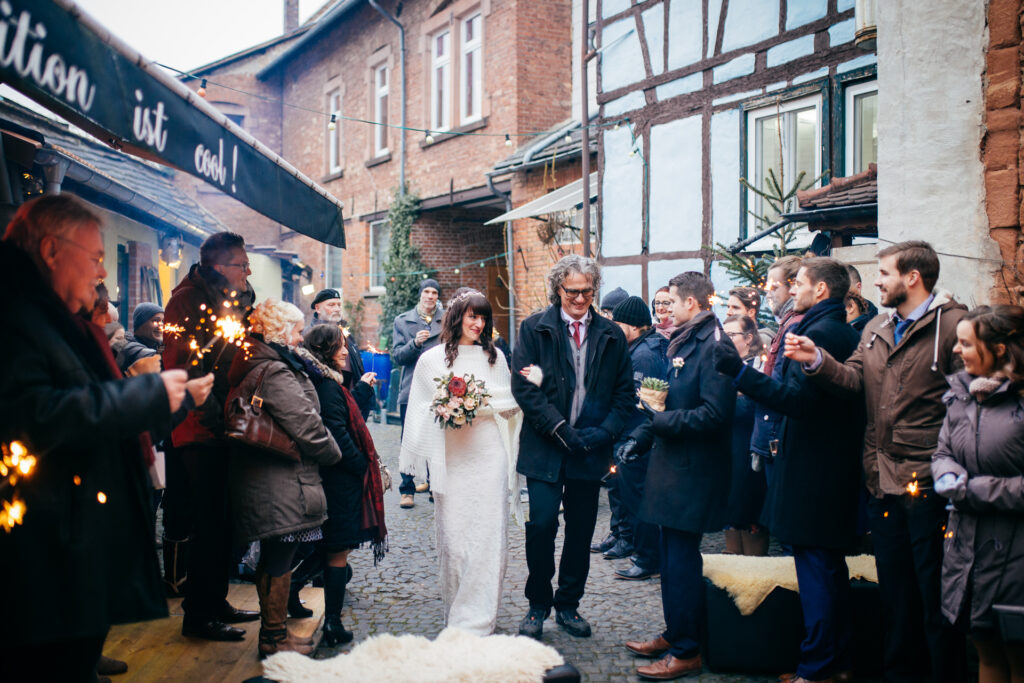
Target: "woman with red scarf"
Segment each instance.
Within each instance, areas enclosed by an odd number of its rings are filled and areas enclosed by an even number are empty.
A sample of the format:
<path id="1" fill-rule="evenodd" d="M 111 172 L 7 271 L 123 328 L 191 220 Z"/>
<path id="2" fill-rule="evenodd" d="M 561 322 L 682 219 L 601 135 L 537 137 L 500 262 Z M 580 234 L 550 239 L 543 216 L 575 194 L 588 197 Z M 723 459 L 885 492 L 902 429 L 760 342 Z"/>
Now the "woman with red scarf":
<path id="1" fill-rule="evenodd" d="M 347 365 L 348 349 L 343 332 L 337 325 L 324 324 L 311 328 L 296 353 L 302 360 L 317 392 L 323 421 L 342 451 L 342 460 L 334 465 L 321 467 L 322 486 L 327 499 L 328 517 L 323 527 L 322 549 L 326 554 L 326 566 L 324 570 L 325 616 L 322 645 L 331 646 L 351 642 L 354 633 L 345 629 L 340 618 L 347 585 L 353 573 L 348 564 L 349 553 L 366 542 L 372 546 L 375 565 L 385 555 L 387 534 L 383 508 L 383 492 L 378 455 L 356 400 L 346 387 L 342 372 Z"/>

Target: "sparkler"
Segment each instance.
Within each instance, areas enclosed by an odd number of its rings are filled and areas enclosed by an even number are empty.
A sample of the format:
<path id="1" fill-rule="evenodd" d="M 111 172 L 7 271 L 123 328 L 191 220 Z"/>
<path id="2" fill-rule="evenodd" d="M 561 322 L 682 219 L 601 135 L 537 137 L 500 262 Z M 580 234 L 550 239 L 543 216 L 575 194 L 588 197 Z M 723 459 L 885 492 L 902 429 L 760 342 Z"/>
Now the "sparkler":
<path id="1" fill-rule="evenodd" d="M 605 482 L 617 473 L 617 465 L 612 465 L 607 473 L 601 480 L 602 483 Z"/>
<path id="2" fill-rule="evenodd" d="M 0 524 L 6 533 L 10 533 L 14 526 L 22 524 L 27 508 L 23 500 L 19 498 L 16 487 L 20 480 L 29 478 L 33 474 L 37 461 L 36 457 L 30 454 L 22 443 L 14 441 L 7 445 L 0 446 L 2 457 L 0 461 L 0 476 L 5 477 L 0 483 L 0 490 L 8 488 L 14 488 L 11 499 L 2 501 L 3 508 L 0 512 Z"/>
<path id="3" fill-rule="evenodd" d="M 180 338 L 180 335 L 185 332 L 185 327 L 170 323 L 164 323 L 160 326 L 163 334 L 171 336 L 176 338 Z"/>

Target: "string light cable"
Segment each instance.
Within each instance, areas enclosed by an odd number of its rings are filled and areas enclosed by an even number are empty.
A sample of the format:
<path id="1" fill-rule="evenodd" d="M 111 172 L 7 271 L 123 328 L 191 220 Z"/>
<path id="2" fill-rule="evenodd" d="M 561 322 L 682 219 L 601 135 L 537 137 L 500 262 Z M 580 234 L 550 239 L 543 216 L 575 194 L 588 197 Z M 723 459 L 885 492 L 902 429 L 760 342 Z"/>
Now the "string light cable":
<path id="1" fill-rule="evenodd" d="M 200 80 L 201 96 L 205 97 L 207 86 L 216 86 L 233 92 L 320 116 L 332 123 L 341 120 L 424 134 L 428 144 L 433 142 L 433 133 L 449 136 L 472 137 L 493 137 L 504 138 L 506 146 L 512 146 L 512 138 L 526 138 L 543 136 L 551 134 L 550 129 L 537 131 L 517 132 L 480 132 L 440 131 L 428 128 L 422 128 L 369 120 L 337 113 L 329 113 L 316 109 L 292 103 L 286 100 L 244 90 L 195 75 L 191 72 L 178 69 L 160 62 L 154 62 L 157 66 L 185 77 Z M 620 118 L 611 120 L 587 124 L 586 129 L 599 130 L 610 127 L 618 129 L 621 124 L 630 122 L 628 118 Z M 565 138 L 570 140 L 572 131 L 568 131 Z M 580 130 L 584 127 L 581 123 Z"/>

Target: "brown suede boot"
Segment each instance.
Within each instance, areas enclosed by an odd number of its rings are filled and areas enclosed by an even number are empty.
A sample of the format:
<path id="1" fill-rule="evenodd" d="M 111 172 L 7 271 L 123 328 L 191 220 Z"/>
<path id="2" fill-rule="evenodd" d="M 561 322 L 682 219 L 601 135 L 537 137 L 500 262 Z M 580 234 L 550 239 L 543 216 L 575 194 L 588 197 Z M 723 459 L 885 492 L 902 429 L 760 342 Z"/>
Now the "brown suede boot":
<path id="1" fill-rule="evenodd" d="M 743 550 L 742 533 L 739 529 L 733 528 L 727 528 L 724 532 L 726 548 L 725 549 L 724 554 L 728 554 L 743 555 Z"/>
<path id="2" fill-rule="evenodd" d="M 271 577 L 259 568 L 256 577 L 256 586 L 260 601 L 261 625 L 259 636 L 259 655 L 260 659 L 279 652 L 292 651 L 306 655 L 313 653 L 312 640 L 291 636 L 286 628 L 287 608 L 291 582 L 291 571 L 279 577 Z"/>
<path id="3" fill-rule="evenodd" d="M 744 555 L 751 556 L 766 556 L 768 551 L 769 541 L 769 535 L 766 528 L 758 526 L 756 531 L 744 530 L 741 533 L 741 540 Z"/>

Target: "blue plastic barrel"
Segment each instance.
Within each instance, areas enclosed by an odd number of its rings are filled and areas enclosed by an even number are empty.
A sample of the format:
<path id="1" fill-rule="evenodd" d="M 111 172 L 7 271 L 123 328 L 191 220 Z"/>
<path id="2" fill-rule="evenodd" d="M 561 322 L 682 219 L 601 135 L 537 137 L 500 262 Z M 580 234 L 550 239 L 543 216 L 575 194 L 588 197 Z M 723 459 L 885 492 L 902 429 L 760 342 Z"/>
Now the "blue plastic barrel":
<path id="1" fill-rule="evenodd" d="M 379 397 L 381 401 L 386 402 L 390 383 L 391 369 L 392 364 L 390 354 L 386 353 L 374 353 L 368 350 L 362 350 L 360 353 L 362 359 L 365 372 L 375 372 L 378 384 Z"/>

